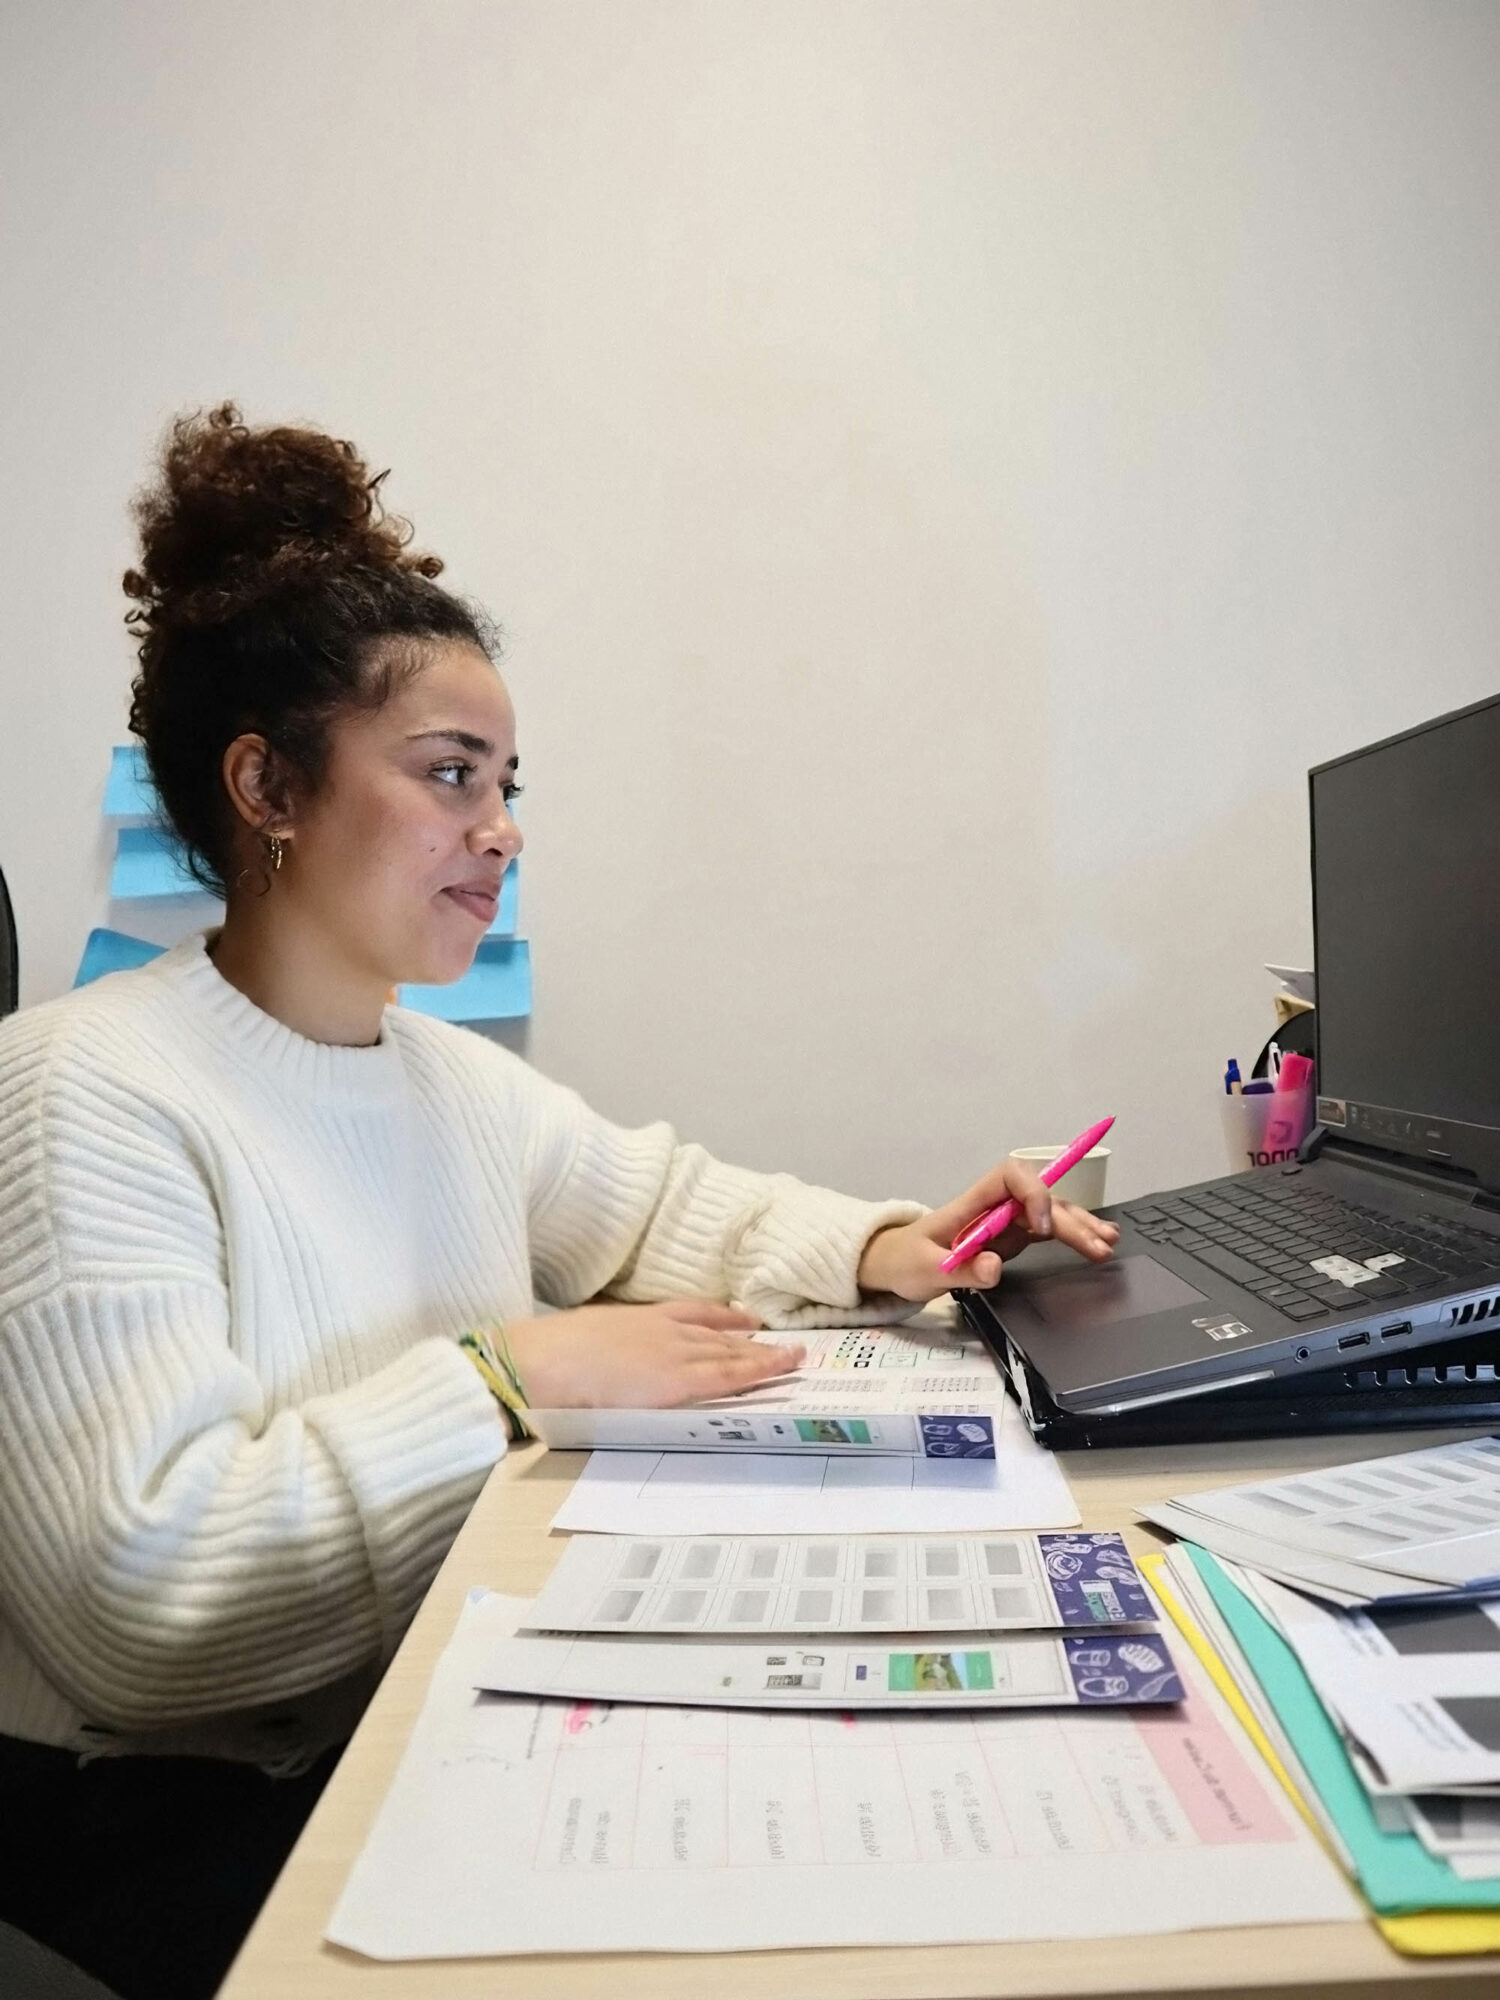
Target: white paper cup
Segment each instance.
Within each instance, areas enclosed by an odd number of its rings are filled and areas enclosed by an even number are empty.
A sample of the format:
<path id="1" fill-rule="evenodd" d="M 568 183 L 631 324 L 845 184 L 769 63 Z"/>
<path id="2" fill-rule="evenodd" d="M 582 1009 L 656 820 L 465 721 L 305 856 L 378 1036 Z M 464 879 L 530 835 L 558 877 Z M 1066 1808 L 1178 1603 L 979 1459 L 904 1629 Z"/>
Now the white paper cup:
<path id="1" fill-rule="evenodd" d="M 1315 1094 L 1311 1088 L 1293 1092 L 1244 1095 L 1226 1094 L 1220 1098 L 1221 1124 L 1231 1172 L 1238 1172 L 1292 1161 L 1314 1121 Z"/>
<path id="2" fill-rule="evenodd" d="M 1104 1206 L 1106 1174 L 1111 1149 L 1101 1145 L 1094 1148 L 1052 1187 L 1052 1193 L 1057 1197 L 1093 1211 Z M 1039 1170 L 1059 1157 L 1067 1148 L 1062 1145 L 1014 1148 L 1011 1156 Z"/>

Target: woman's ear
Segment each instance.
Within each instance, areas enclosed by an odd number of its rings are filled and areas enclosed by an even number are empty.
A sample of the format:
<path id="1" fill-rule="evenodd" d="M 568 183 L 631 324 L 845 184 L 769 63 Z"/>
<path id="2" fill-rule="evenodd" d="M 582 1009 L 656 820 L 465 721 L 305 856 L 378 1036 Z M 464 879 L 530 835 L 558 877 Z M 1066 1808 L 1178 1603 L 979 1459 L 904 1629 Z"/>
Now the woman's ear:
<path id="1" fill-rule="evenodd" d="M 247 733 L 235 738 L 226 748 L 221 763 L 221 771 L 226 791 L 237 815 L 243 824 L 256 831 L 268 832 L 285 816 L 286 804 L 273 752 L 263 735 Z"/>

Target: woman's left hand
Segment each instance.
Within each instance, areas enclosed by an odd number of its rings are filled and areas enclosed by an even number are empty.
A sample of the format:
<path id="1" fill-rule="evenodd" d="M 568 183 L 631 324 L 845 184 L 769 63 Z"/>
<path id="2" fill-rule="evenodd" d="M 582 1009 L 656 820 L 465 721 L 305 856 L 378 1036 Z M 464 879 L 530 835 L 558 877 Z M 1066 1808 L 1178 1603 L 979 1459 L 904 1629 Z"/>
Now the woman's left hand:
<path id="1" fill-rule="evenodd" d="M 863 1291 L 888 1293 L 915 1302 L 925 1302 L 955 1288 L 989 1289 L 999 1282 L 1004 1261 L 1036 1241 L 1057 1240 L 1094 1262 L 1108 1260 L 1120 1233 L 1115 1226 L 1070 1203 L 1054 1199 L 1033 1167 L 1010 1158 L 952 1201 L 913 1222 L 880 1230 L 868 1241 L 859 1266 L 858 1283 Z M 940 1267 L 955 1238 L 987 1212 L 1013 1196 L 1021 1206 L 1016 1220 L 997 1241 L 986 1245 L 966 1263 L 947 1273 Z"/>

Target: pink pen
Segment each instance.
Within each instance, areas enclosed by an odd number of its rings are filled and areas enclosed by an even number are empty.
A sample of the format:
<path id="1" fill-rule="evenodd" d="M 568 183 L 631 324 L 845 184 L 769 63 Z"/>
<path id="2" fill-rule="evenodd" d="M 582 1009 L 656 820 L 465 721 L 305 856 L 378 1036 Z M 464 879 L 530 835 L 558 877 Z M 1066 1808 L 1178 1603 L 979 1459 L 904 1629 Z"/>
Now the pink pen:
<path id="1" fill-rule="evenodd" d="M 950 1272 L 967 1261 L 986 1243 L 1009 1227 L 1020 1211 L 1021 1203 L 1011 1198 L 980 1217 L 955 1239 L 950 1252 L 940 1265 L 943 1272 Z M 1115 1122 L 1112 1116 L 1104 1119 L 1083 1133 L 1054 1160 L 1041 1168 L 1040 1179 L 1050 1189 L 1103 1139 Z"/>

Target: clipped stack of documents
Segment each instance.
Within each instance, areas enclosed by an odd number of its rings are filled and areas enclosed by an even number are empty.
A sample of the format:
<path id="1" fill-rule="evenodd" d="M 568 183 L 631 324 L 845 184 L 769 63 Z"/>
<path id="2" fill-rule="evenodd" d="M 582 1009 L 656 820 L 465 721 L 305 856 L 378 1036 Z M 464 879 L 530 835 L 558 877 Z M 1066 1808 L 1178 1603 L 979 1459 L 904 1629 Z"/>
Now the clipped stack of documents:
<path id="1" fill-rule="evenodd" d="M 1216 1664 L 1224 1690 L 1250 1713 L 1268 1755 L 1367 1896 L 1385 1933 L 1400 1949 L 1424 1953 L 1500 1950 L 1500 1440 L 1483 1439 L 1189 1497 L 1141 1510 L 1185 1539 L 1165 1560 L 1164 1594 L 1191 1642 Z"/>

